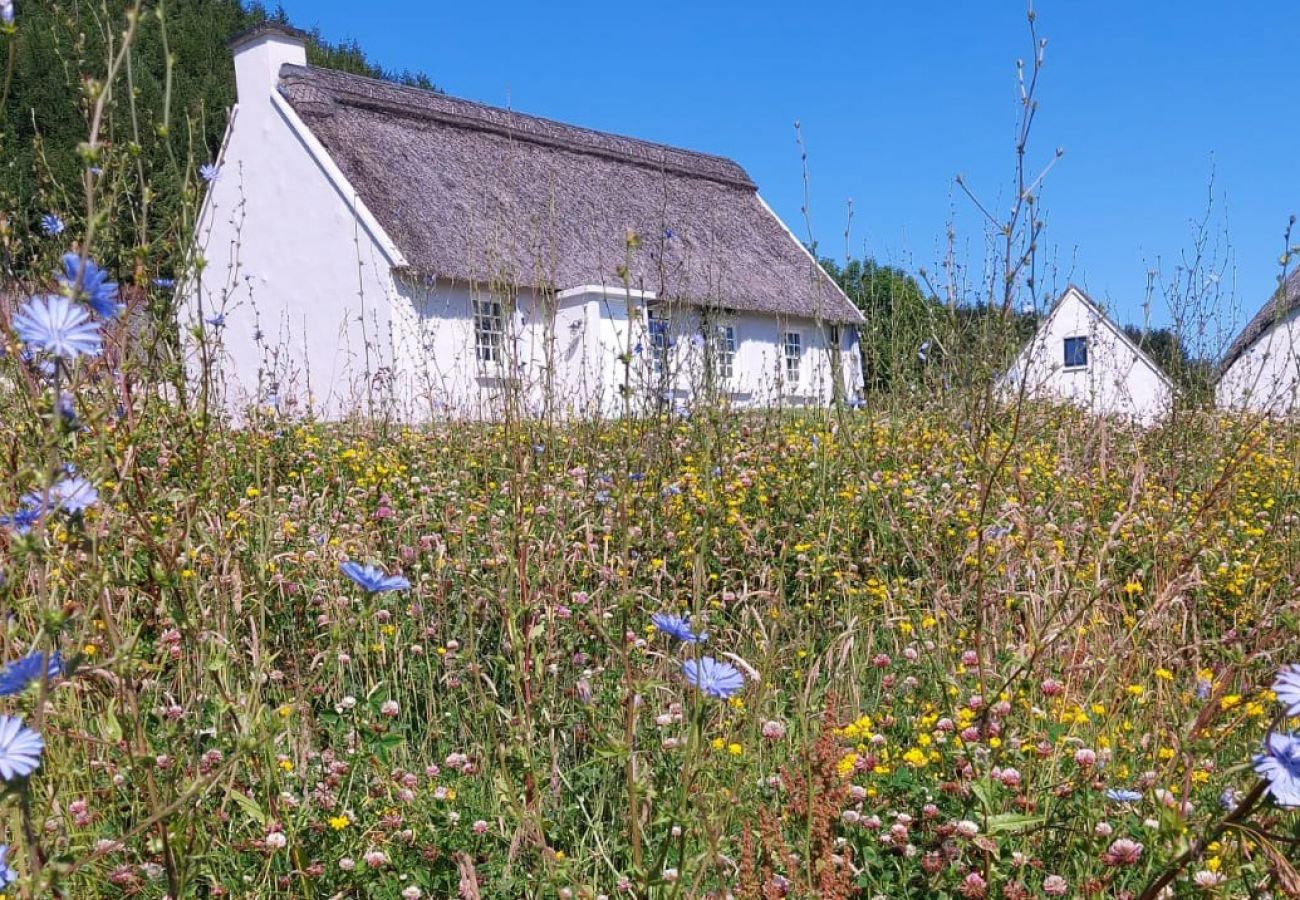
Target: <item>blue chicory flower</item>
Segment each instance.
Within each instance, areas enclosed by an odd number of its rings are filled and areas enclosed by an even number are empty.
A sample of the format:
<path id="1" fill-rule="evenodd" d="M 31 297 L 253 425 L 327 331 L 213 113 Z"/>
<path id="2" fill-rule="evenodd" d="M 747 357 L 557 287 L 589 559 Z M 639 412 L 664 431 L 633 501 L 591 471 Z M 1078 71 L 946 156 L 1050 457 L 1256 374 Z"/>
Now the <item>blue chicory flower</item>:
<path id="1" fill-rule="evenodd" d="M 1107 799 L 1113 802 L 1126 804 L 1131 803 L 1135 803 L 1141 800 L 1142 796 L 1140 792 L 1126 789 L 1111 789 L 1106 791 L 1106 795 Z"/>
<path id="2" fill-rule="evenodd" d="M 1253 758 L 1254 770 L 1268 782 L 1268 792 L 1280 807 L 1300 807 L 1300 735 L 1271 733 L 1266 740 L 1264 752 Z"/>
<path id="3" fill-rule="evenodd" d="M 687 618 L 669 613 L 656 613 L 651 616 L 651 622 L 657 630 L 684 643 L 697 643 L 707 641 L 708 634 L 704 633 L 696 634 L 691 627 Z"/>
<path id="4" fill-rule="evenodd" d="M 70 514 L 80 513 L 95 505 L 99 499 L 97 489 L 85 478 L 78 476 L 70 476 L 59 479 L 50 486 L 48 494 L 49 509 L 60 510 Z M 41 509 L 45 507 L 45 494 L 41 491 L 31 491 L 24 498 L 24 503 L 28 508 Z"/>
<path id="5" fill-rule="evenodd" d="M 19 874 L 8 863 L 9 845 L 5 844 L 0 844 L 0 886 L 6 886 L 13 883 L 18 880 Z"/>
<path id="6" fill-rule="evenodd" d="M 102 348 L 99 326 L 89 318 L 85 310 L 59 294 L 30 298 L 14 316 L 12 325 L 17 336 L 31 348 L 43 351 L 66 360 L 73 360 L 82 355 L 97 356 Z"/>
<path id="7" fill-rule="evenodd" d="M 1277 696 L 1278 700 L 1285 704 L 1287 717 L 1300 715 L 1300 665 L 1290 664 L 1282 668 L 1278 673 L 1271 688 Z"/>
<path id="8" fill-rule="evenodd" d="M 410 589 L 410 582 L 405 577 L 398 575 L 389 575 L 373 565 L 363 565 L 354 561 L 348 561 L 340 564 L 340 571 L 367 592 L 376 593 Z"/>
<path id="9" fill-rule="evenodd" d="M 0 19 L 6 26 L 13 26 L 15 19 L 14 0 L 0 0 Z"/>
<path id="10" fill-rule="evenodd" d="M 218 179 L 220 175 L 220 167 L 213 163 L 205 163 L 199 169 L 199 176 L 205 182 L 210 184 Z"/>
<path id="11" fill-rule="evenodd" d="M 74 251 L 63 255 L 63 272 L 59 279 L 64 288 L 89 305 L 102 319 L 115 319 L 125 307 L 119 302 L 119 289 L 116 283 L 108 281 L 108 274 L 90 259 L 84 259 Z"/>
<path id="12" fill-rule="evenodd" d="M 29 776 L 39 767 L 44 746 L 44 740 L 40 734 L 24 725 L 22 718 L 0 715 L 0 778 L 7 782 Z"/>
<path id="13" fill-rule="evenodd" d="M 743 688 L 744 678 L 734 666 L 707 656 L 696 660 L 687 660 L 682 665 L 683 674 L 689 684 L 708 696 L 719 699 L 728 699 Z"/>
<path id="14" fill-rule="evenodd" d="M 7 665 L 0 673 L 0 696 L 10 696 L 23 692 L 31 683 L 39 681 L 43 667 L 47 677 L 52 680 L 63 673 L 63 662 L 59 651 L 47 655 L 45 651 L 37 650 Z"/>
<path id="15" fill-rule="evenodd" d="M 49 213 L 41 217 L 41 226 L 43 233 L 47 236 L 53 237 L 62 234 L 65 229 L 65 223 L 57 214 Z"/>
<path id="16" fill-rule="evenodd" d="M 34 507 L 28 505 L 24 502 L 13 514 L 0 515 L 0 526 L 8 527 L 20 535 L 25 535 L 29 533 L 32 527 L 38 523 L 43 513 L 42 505 L 38 504 Z"/>

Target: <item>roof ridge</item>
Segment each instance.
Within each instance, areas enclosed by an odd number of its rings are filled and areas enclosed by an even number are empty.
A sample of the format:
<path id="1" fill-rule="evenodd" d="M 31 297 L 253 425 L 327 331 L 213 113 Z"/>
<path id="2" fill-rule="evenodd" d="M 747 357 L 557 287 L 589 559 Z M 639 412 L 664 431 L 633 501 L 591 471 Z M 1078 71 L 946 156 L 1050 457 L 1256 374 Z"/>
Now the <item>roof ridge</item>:
<path id="1" fill-rule="evenodd" d="M 497 133 L 519 140 L 617 159 L 659 170 L 667 170 L 755 191 L 757 186 L 738 163 L 725 157 L 571 124 L 411 86 L 407 86 L 365 76 L 321 68 L 288 64 L 281 68 L 281 91 L 291 95 L 296 82 L 308 87 L 323 85 L 335 103 L 412 118 L 433 120 L 457 127 Z"/>

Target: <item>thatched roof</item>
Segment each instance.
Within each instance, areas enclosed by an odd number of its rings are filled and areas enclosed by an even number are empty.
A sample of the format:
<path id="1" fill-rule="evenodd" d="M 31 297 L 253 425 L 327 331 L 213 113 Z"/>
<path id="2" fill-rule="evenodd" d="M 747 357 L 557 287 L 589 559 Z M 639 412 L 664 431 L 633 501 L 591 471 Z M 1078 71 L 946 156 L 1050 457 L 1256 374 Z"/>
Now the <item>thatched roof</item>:
<path id="1" fill-rule="evenodd" d="M 1290 274 L 1231 344 L 1225 354 L 1219 366 L 1220 374 L 1225 373 L 1237 359 L 1269 329 L 1300 305 L 1300 268 Z"/>
<path id="2" fill-rule="evenodd" d="M 284 65 L 280 77 L 280 91 L 324 146 L 406 258 L 413 277 L 561 290 L 591 283 L 622 287 L 624 268 L 632 288 L 654 292 L 658 298 L 738 310 L 752 310 L 846 322 L 862 322 L 862 316 L 759 198 L 754 184 L 740 166 L 727 159 L 567 125 L 421 90 L 324 69 Z"/>

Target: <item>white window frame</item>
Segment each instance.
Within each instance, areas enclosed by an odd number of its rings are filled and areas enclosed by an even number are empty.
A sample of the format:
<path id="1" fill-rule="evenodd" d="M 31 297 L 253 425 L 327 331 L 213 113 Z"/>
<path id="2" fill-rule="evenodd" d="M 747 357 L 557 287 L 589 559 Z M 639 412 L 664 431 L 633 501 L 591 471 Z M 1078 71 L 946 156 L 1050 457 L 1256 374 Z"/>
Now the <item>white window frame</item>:
<path id="1" fill-rule="evenodd" d="M 782 333 L 783 372 L 786 383 L 791 386 L 798 386 L 801 381 L 803 354 L 802 332 L 787 330 Z"/>
<path id="2" fill-rule="evenodd" d="M 501 299 L 496 297 L 490 297 L 485 299 L 474 298 L 473 303 L 473 319 L 475 352 L 478 363 L 483 366 L 500 366 L 504 361 L 505 335 L 505 305 Z"/>
<path id="3" fill-rule="evenodd" d="M 655 379 L 661 379 L 667 375 L 669 368 L 669 357 L 671 346 L 669 318 L 662 312 L 651 309 L 647 311 L 646 325 L 651 371 Z"/>
<path id="4" fill-rule="evenodd" d="M 1073 335 L 1062 338 L 1062 361 L 1063 369 L 1069 371 L 1084 370 L 1088 368 L 1090 361 L 1090 343 L 1088 335 Z M 1067 350 L 1070 341 L 1082 341 L 1084 361 L 1080 364 L 1072 364 L 1068 361 Z"/>
<path id="5" fill-rule="evenodd" d="M 721 385 L 730 383 L 734 379 L 735 360 L 737 350 L 736 331 L 735 325 L 730 323 L 716 323 L 713 330 L 714 352 L 714 372 L 718 382 Z"/>

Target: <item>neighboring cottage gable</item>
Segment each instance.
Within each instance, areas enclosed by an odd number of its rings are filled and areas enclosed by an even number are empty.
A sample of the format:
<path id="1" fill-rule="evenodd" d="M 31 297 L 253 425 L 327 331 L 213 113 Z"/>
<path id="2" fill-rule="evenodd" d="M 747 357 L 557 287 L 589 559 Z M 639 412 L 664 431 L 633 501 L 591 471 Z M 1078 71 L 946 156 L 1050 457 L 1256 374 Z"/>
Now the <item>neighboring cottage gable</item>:
<path id="1" fill-rule="evenodd" d="M 1118 416 L 1148 423 L 1156 421 L 1170 408 L 1174 385 L 1155 363 L 1082 291 L 1072 285 L 1064 292 L 1029 343 L 1021 351 L 1004 380 L 1004 390 L 1018 392 L 1022 386 L 1026 396 L 1073 403 L 1095 414 Z"/>

